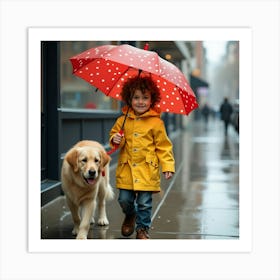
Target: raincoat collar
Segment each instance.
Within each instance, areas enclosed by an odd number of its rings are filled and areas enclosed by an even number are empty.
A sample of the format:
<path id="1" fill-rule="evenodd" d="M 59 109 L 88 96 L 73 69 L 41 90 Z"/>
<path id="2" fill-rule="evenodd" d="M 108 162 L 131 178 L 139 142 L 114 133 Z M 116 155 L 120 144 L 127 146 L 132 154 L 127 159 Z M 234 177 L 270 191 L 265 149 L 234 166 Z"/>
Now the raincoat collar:
<path id="1" fill-rule="evenodd" d="M 148 111 L 143 114 L 139 116 L 135 114 L 134 110 L 131 108 L 129 108 L 128 115 L 128 117 L 134 119 L 140 117 L 160 117 L 160 111 L 155 108 L 150 108 Z M 124 106 L 122 109 L 123 114 L 126 114 L 128 109 L 128 106 Z"/>

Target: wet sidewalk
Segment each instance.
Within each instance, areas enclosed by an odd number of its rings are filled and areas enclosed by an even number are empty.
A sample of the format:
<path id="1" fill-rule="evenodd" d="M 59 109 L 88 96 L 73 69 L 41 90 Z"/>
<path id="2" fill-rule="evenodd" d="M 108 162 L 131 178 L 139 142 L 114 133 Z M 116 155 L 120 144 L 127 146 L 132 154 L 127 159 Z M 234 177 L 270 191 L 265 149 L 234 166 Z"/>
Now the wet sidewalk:
<path id="1" fill-rule="evenodd" d="M 153 204 L 152 226 L 150 231 L 151 239 L 237 239 L 239 235 L 239 137 L 232 127 L 229 128 L 228 136 L 224 136 L 223 125 L 219 120 L 211 120 L 207 127 L 200 121 L 195 121 L 189 124 L 186 130 L 171 137 L 173 143 L 176 162 L 176 173 L 171 180 L 162 179 L 162 192 L 154 195 Z M 41 208 L 41 239 L 71 239 L 75 238 L 71 233 L 73 226 L 70 213 L 62 195 Z M 96 225 L 91 225 L 88 238 L 97 239 L 122 239 L 120 228 L 124 217 L 116 199 L 119 191 L 115 190 L 115 199 L 107 203 L 107 213 L 110 225 L 103 227 Z M 114 175 L 116 165 L 112 164 L 111 169 L 111 186 L 115 184 Z M 135 235 L 129 237 L 134 239 Z"/>

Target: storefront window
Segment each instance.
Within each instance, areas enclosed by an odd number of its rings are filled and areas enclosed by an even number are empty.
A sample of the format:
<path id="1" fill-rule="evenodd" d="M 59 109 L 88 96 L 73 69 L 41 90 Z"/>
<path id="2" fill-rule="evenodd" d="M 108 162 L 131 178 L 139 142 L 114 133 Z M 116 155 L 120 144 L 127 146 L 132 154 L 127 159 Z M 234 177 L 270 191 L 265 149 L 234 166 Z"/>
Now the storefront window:
<path id="1" fill-rule="evenodd" d="M 72 67 L 71 63 L 69 59 L 73 56 L 86 50 L 100 45 L 109 44 L 113 43 L 110 41 L 65 41 L 60 43 L 60 55 L 61 71 L 60 75 L 61 79 L 60 86 L 61 108 L 66 109 L 93 110 L 111 110 L 115 111 L 119 110 L 120 106 L 120 102 L 105 95 L 90 85 L 85 81 L 79 78 L 72 74 Z"/>

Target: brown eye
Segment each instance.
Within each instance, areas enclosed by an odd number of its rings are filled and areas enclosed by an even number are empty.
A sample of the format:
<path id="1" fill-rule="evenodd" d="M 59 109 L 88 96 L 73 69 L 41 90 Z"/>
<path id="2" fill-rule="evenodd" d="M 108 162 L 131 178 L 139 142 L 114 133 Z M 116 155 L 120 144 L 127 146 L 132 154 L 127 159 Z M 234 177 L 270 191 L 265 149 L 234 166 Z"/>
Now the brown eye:
<path id="1" fill-rule="evenodd" d="M 82 162 L 86 163 L 87 162 L 87 158 L 83 158 L 82 161 Z"/>
<path id="2" fill-rule="evenodd" d="M 98 163 L 99 161 L 99 159 L 95 159 L 95 163 Z"/>

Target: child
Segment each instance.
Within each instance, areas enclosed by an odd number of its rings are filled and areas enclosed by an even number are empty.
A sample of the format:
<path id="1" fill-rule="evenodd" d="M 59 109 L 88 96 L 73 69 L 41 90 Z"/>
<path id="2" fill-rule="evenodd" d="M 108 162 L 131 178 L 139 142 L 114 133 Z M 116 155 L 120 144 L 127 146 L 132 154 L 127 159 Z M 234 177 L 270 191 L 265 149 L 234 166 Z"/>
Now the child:
<path id="1" fill-rule="evenodd" d="M 156 85 L 150 77 L 142 77 L 138 76 L 128 80 L 123 86 L 121 94 L 122 100 L 128 105 L 122 109 L 124 114 L 128 113 L 124 126 L 124 135 L 119 133 L 125 119 L 124 115 L 118 118 L 110 133 L 110 145 L 119 145 L 120 151 L 116 173 L 116 186 L 119 190 L 119 196 L 118 201 L 125 215 L 124 221 L 122 225 L 122 235 L 129 236 L 134 232 L 136 222 L 136 239 L 150 239 L 148 231 L 151 225 L 152 203 L 152 194 L 160 191 L 160 166 L 166 180 L 170 179 L 175 171 L 175 162 L 172 149 L 172 144 L 167 135 L 163 122 L 160 118 L 160 112 L 154 107 L 160 100 L 160 94 Z"/>

